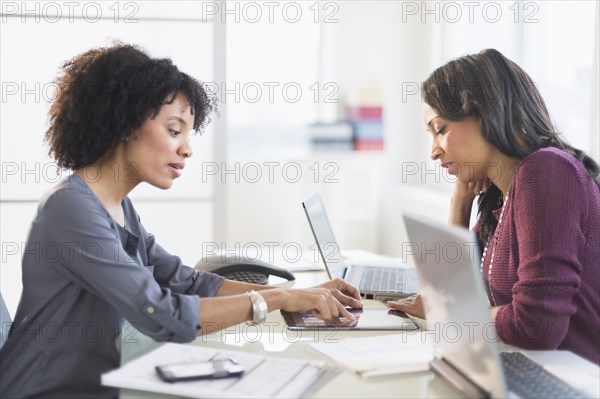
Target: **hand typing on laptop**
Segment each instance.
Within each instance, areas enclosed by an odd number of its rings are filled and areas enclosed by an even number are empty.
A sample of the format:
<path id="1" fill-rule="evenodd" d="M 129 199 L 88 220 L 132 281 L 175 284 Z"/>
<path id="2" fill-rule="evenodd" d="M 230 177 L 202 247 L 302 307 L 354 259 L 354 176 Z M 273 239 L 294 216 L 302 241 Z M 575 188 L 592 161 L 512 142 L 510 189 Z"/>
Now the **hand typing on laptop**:
<path id="1" fill-rule="evenodd" d="M 286 308 L 287 311 L 292 312 L 305 310 L 309 304 L 314 307 L 313 312 L 317 317 L 325 319 L 330 319 L 332 315 L 335 317 L 344 317 L 350 320 L 357 319 L 344 306 L 361 309 L 363 305 L 358 289 L 352 285 L 341 279 L 337 278 L 316 286 L 310 289 L 302 289 L 302 295 L 292 297 L 291 303 Z M 290 289 L 289 292 L 293 293 L 295 289 Z M 298 307 L 295 310 L 294 306 Z"/>

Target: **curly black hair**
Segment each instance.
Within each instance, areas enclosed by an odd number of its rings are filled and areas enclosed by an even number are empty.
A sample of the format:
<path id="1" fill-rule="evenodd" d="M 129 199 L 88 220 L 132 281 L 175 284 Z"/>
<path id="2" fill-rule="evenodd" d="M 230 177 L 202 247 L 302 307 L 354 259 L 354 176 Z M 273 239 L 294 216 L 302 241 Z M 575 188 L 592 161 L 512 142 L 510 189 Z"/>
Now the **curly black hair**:
<path id="1" fill-rule="evenodd" d="M 131 135 L 149 118 L 155 118 L 164 103 L 171 103 L 179 92 L 186 97 L 194 117 L 193 130 L 200 133 L 210 121 L 210 114 L 216 110 L 216 100 L 207 91 L 202 83 L 182 72 L 167 58 L 160 59 L 152 58 L 137 46 L 116 42 L 112 46 L 91 49 L 65 62 L 62 68 L 62 73 L 55 81 L 57 86 L 56 95 L 49 112 L 49 127 L 45 134 L 45 139 L 49 144 L 49 153 L 56 161 L 59 167 L 75 170 L 94 163 L 109 150 Z"/>

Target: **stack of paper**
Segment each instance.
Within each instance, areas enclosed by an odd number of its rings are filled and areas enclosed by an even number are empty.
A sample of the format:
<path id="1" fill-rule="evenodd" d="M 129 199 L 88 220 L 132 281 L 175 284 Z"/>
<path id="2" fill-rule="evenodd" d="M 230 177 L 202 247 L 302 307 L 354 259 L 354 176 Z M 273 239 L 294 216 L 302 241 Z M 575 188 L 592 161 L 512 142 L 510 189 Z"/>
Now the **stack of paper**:
<path id="1" fill-rule="evenodd" d="M 155 350 L 128 363 L 119 369 L 107 373 L 102 376 L 102 385 L 195 398 L 251 397 L 272 398 L 293 398 L 302 397 L 309 388 L 314 388 L 329 375 L 325 362 L 269 357 L 239 351 L 221 350 L 190 345 L 167 343 Z M 156 375 L 155 366 L 168 364 L 203 361 L 231 357 L 245 367 L 245 372 L 241 378 L 231 378 L 170 383 L 164 382 Z"/>
<path id="2" fill-rule="evenodd" d="M 423 371 L 427 371 L 429 362 L 433 357 L 433 348 L 426 334 L 420 332 L 360 338 L 351 338 L 332 343 L 323 342 L 310 344 L 311 347 L 345 367 L 364 377 Z"/>

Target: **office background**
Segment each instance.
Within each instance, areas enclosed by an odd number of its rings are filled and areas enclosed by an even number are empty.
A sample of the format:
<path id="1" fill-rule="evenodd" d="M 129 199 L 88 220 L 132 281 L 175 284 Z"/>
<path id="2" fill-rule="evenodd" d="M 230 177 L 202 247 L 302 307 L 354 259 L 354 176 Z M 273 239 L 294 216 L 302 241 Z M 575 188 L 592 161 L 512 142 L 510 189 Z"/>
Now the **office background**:
<path id="1" fill-rule="evenodd" d="M 0 76 L 2 87 L 0 108 L 0 143 L 2 175 L 0 198 L 1 244 L 0 289 L 13 316 L 21 293 L 20 261 L 28 228 L 43 193 L 68 173 L 55 168 L 42 141 L 54 87 L 52 81 L 63 61 L 89 48 L 109 44 L 114 40 L 139 44 L 153 56 L 172 58 L 180 69 L 207 83 L 219 101 L 219 114 L 204 133 L 193 138 L 194 154 L 182 176 L 167 193 L 152 187 L 138 187 L 131 195 L 144 224 L 166 248 L 193 266 L 206 251 L 235 250 L 253 256 L 260 247 L 264 257 L 272 254 L 295 262 L 301 255 L 315 260 L 316 250 L 299 202 L 317 189 L 322 193 L 341 248 L 360 248 L 401 257 L 405 240 L 400 212 L 407 210 L 445 220 L 452 181 L 429 157 L 430 138 L 425 132 L 421 116 L 420 83 L 438 66 L 455 57 L 493 46 L 525 68 L 536 81 L 559 128 L 570 142 L 599 160 L 599 7 L 597 1 L 427 1 L 314 1 L 261 2 L 235 1 L 202 2 L 180 1 L 65 2 L 1 1 Z M 355 110 L 380 109 L 373 150 L 354 150 L 356 130 L 348 143 L 348 122 Z M 51 258 L 51 251 L 42 248 L 39 255 Z"/>

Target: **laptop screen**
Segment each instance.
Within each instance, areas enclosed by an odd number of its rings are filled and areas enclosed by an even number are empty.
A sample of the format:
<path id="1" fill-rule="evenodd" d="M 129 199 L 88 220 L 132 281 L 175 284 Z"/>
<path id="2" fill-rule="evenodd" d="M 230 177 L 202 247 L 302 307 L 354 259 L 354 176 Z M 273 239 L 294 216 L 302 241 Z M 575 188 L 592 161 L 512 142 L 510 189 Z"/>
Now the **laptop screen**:
<path id="1" fill-rule="evenodd" d="M 486 300 L 485 290 L 479 269 L 479 249 L 474 232 L 454 226 L 449 226 L 406 214 L 403 215 L 408 236 L 415 249 L 413 254 L 425 307 L 428 328 L 436 335 L 433 343 L 436 358 L 443 359 L 480 387 L 490 392 L 493 397 L 505 397 L 505 386 L 499 359 L 495 329 Z"/>
<path id="2" fill-rule="evenodd" d="M 320 253 L 330 278 L 343 278 L 347 266 L 343 263 L 339 246 L 336 241 L 323 204 L 319 194 L 315 193 L 302 203 Z"/>

